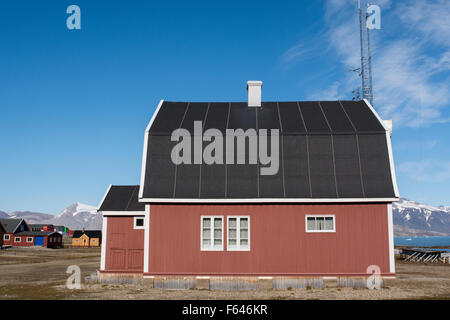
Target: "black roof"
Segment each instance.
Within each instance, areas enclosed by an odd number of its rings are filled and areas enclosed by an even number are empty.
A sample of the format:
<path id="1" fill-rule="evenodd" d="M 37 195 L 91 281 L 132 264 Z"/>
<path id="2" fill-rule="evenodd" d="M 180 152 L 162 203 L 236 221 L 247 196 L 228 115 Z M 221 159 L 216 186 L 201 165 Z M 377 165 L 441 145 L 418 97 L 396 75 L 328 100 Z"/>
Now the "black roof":
<path id="1" fill-rule="evenodd" d="M 90 238 L 101 238 L 102 234 L 101 230 L 75 230 L 72 237 L 74 238 L 78 238 L 85 234 Z"/>
<path id="2" fill-rule="evenodd" d="M 29 224 L 27 225 L 31 228 L 43 228 L 45 226 L 51 226 L 56 227 L 52 224 Z"/>
<path id="3" fill-rule="evenodd" d="M 138 201 L 139 190 L 139 186 L 134 185 L 130 186 L 116 186 L 112 185 L 107 192 L 104 199 L 99 208 L 98 211 L 145 211 L 145 204 Z"/>
<path id="4" fill-rule="evenodd" d="M 49 232 L 45 231 L 24 231 L 16 234 L 16 235 L 21 236 L 48 236 L 55 233 L 58 233 L 54 231 Z"/>
<path id="5" fill-rule="evenodd" d="M 365 101 L 316 101 L 294 102 L 263 102 L 261 107 L 248 107 L 247 102 L 225 103 L 204 103 L 170 102 L 164 101 L 146 134 L 147 140 L 144 168 L 144 180 L 140 197 L 144 199 L 158 199 L 150 201 L 163 201 L 171 199 L 272 199 L 349 199 L 391 199 L 397 197 L 392 178 L 386 130 L 376 114 Z M 180 128 L 186 129 L 193 135 L 193 121 L 203 121 L 203 132 L 210 128 L 217 128 L 224 134 L 226 129 L 279 129 L 281 137 L 280 144 L 280 166 L 277 175 L 261 175 L 258 164 L 183 164 L 175 165 L 171 160 L 171 150 L 179 142 L 170 140 L 173 130 Z"/>
<path id="6" fill-rule="evenodd" d="M 8 219 L 0 219 L 0 223 L 3 225 L 5 232 L 9 233 L 13 233 L 21 223 L 22 223 L 23 219 L 18 219 L 10 218 L 12 219 L 6 218 Z"/>

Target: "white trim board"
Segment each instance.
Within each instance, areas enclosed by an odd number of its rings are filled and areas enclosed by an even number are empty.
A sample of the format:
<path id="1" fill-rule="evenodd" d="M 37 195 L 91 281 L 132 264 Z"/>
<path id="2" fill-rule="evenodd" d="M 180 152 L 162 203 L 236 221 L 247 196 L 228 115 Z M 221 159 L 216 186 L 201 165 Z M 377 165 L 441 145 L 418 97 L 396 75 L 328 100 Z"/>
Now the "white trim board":
<path id="1" fill-rule="evenodd" d="M 392 148 L 391 140 L 391 136 L 388 129 L 385 125 L 384 122 L 371 104 L 367 99 L 363 99 L 363 100 L 378 120 L 386 132 L 387 143 L 388 149 L 388 153 L 390 164 L 391 178 L 393 186 L 394 192 L 395 197 L 399 198 L 399 193 L 398 188 L 395 171 L 394 164 Z"/>
<path id="2" fill-rule="evenodd" d="M 104 217 L 107 216 L 143 216 L 145 215 L 145 211 L 100 211 Z"/>
<path id="3" fill-rule="evenodd" d="M 394 190 L 394 193 L 397 198 L 401 197 L 399 195 L 399 194 L 394 164 L 393 153 L 392 148 L 391 139 L 390 135 L 388 131 L 386 131 L 386 136 L 388 151 L 389 160 L 390 164 L 391 178 Z"/>
<path id="4" fill-rule="evenodd" d="M 107 236 L 107 230 L 108 218 L 105 216 L 103 216 L 102 221 L 102 234 L 101 253 L 101 261 L 100 270 L 104 271 L 106 267 L 106 256 Z"/>
<path id="5" fill-rule="evenodd" d="M 149 132 L 158 112 L 159 113 L 160 109 L 163 104 L 164 100 L 160 100 L 160 101 L 148 125 L 145 131 L 144 142 L 142 158 L 141 175 L 140 185 L 139 192 L 139 198 L 143 198 L 143 189 L 145 181 L 145 172 L 147 157 L 147 152 L 148 138 Z"/>
<path id="6" fill-rule="evenodd" d="M 145 224 L 144 233 L 144 261 L 143 265 L 144 273 L 148 272 L 149 266 L 149 249 L 150 242 L 149 244 L 150 226 L 150 205 L 148 204 L 146 205 L 145 206 L 145 211 L 144 226 Z"/>
<path id="7" fill-rule="evenodd" d="M 388 204 L 387 207 L 388 228 L 389 251 L 389 259 L 390 271 L 391 273 L 395 273 L 395 266 L 394 245 L 394 240 L 393 221 L 392 204 Z"/>
<path id="8" fill-rule="evenodd" d="M 152 203 L 361 203 L 380 202 L 384 203 L 391 202 L 395 202 L 399 200 L 399 198 L 325 198 L 321 199 L 313 198 L 232 198 L 234 199 L 226 198 L 221 199 L 183 198 L 143 198 L 138 200 L 139 202 Z"/>
<path id="9" fill-rule="evenodd" d="M 385 131 L 389 131 L 388 130 L 385 125 L 383 121 L 379 115 L 371 104 L 367 99 L 363 99 L 363 100 L 375 116 L 378 120 L 382 126 Z"/>

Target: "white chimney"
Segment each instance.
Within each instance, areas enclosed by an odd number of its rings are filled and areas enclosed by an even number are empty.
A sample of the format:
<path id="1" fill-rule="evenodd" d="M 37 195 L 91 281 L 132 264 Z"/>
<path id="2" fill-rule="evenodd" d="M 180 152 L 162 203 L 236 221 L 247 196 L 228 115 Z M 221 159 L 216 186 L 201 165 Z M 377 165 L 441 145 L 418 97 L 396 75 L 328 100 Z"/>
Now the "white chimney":
<path id="1" fill-rule="evenodd" d="M 248 101 L 248 106 L 251 107 L 261 107 L 261 95 L 262 81 L 247 81 Z"/>
<path id="2" fill-rule="evenodd" d="M 383 123 L 385 127 L 389 133 L 390 136 L 392 136 L 392 128 L 393 130 L 392 124 L 392 120 L 383 120 Z"/>

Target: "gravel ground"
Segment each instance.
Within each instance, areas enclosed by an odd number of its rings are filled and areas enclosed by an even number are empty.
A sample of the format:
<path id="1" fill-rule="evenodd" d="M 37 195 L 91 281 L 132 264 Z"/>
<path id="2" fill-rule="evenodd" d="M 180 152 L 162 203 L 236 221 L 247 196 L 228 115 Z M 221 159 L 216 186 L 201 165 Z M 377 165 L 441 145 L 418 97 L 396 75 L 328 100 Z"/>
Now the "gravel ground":
<path id="1" fill-rule="evenodd" d="M 144 285 L 130 284 L 111 285 L 91 283 L 83 283 L 80 290 L 68 290 L 65 285 L 68 275 L 66 271 L 68 266 L 75 265 L 80 266 L 82 279 L 93 273 L 99 268 L 100 260 L 100 249 L 94 248 L 52 249 L 42 248 L 14 248 L 0 251 L 0 299 L 191 299 L 195 300 L 200 299 L 450 299 L 450 265 L 406 263 L 402 261 L 396 260 L 397 278 L 385 280 L 385 287 L 380 290 L 341 288 L 331 285 L 323 289 L 240 291 L 176 290 L 165 290 L 149 288 Z"/>

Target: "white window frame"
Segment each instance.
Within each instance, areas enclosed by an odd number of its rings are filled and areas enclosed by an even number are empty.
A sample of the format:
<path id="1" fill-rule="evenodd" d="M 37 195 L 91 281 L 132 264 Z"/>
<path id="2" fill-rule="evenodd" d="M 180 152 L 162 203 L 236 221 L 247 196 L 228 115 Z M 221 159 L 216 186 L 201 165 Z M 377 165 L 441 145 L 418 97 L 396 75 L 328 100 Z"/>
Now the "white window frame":
<path id="1" fill-rule="evenodd" d="M 201 228 L 200 229 L 200 245 L 201 251 L 223 251 L 224 249 L 224 216 L 201 216 L 200 219 L 201 219 L 200 224 Z M 211 220 L 210 235 L 211 242 L 211 246 L 207 247 L 204 247 L 203 242 L 203 221 L 205 218 L 209 218 Z M 221 246 L 214 246 L 214 220 L 216 219 L 221 219 L 221 231 L 222 229 L 221 236 L 222 234 L 221 241 Z"/>
<path id="2" fill-rule="evenodd" d="M 145 216 L 135 216 L 133 222 L 133 229 L 137 230 L 140 229 L 145 229 Z M 141 219 L 143 220 L 143 224 L 142 226 L 138 226 L 136 225 L 137 219 Z"/>
<path id="3" fill-rule="evenodd" d="M 10 241 L 10 235 L 8 234 L 4 234 L 4 238 L 3 236 L 4 241 Z"/>
<path id="4" fill-rule="evenodd" d="M 250 216 L 240 216 L 234 215 L 236 216 L 227 216 L 227 251 L 250 251 L 250 221 Z M 240 222 L 241 218 L 247 219 L 248 221 L 248 228 L 247 226 L 248 232 L 248 245 L 243 247 L 241 246 L 240 241 Z M 236 218 L 236 245 L 230 248 L 229 239 L 229 222 L 230 218 Z"/>
<path id="5" fill-rule="evenodd" d="M 308 233 L 332 233 L 336 232 L 336 219 L 334 214 L 316 214 L 312 215 L 305 215 L 305 231 Z M 333 218 L 333 230 L 308 230 L 308 223 L 307 225 L 308 218 L 312 218 L 310 217 L 317 218 L 317 217 L 324 218 Z"/>
<path id="6" fill-rule="evenodd" d="M 26 237 L 26 242 L 28 243 L 32 243 L 33 241 L 33 237 Z M 31 239 L 31 241 L 28 240 Z"/>
<path id="7" fill-rule="evenodd" d="M 20 243 L 21 241 L 21 237 L 14 237 L 14 242 L 16 243 Z M 16 240 L 19 239 L 18 241 Z"/>

